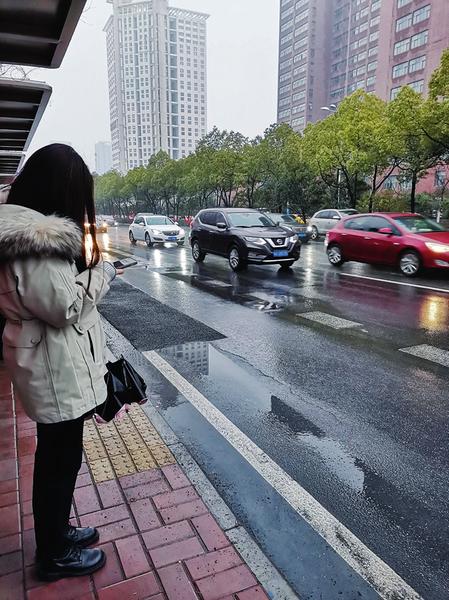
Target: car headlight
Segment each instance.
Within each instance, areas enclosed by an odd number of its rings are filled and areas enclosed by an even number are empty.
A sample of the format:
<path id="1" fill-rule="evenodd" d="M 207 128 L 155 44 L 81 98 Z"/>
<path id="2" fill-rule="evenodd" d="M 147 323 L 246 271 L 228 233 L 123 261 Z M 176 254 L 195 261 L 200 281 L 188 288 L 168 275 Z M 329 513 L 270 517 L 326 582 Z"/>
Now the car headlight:
<path id="1" fill-rule="evenodd" d="M 313 230 L 312 226 L 309 225 L 307 228 L 307 232 L 311 233 Z"/>
<path id="2" fill-rule="evenodd" d="M 297 235 L 296 235 L 289 237 L 288 240 L 290 243 L 295 243 L 299 240 L 298 239 Z"/>
<path id="3" fill-rule="evenodd" d="M 180 236 L 184 236 L 185 234 L 184 230 L 183 229 L 179 229 L 178 234 Z"/>
<path id="4" fill-rule="evenodd" d="M 263 238 L 257 237 L 245 237 L 245 240 L 248 242 L 258 245 L 263 245 L 265 244 L 265 240 Z"/>
<path id="5" fill-rule="evenodd" d="M 156 235 L 161 235 L 162 233 L 161 231 L 156 229 L 152 229 L 151 232 Z"/>
<path id="6" fill-rule="evenodd" d="M 438 243 L 426 242 L 425 244 L 427 248 L 436 253 L 449 253 L 449 245 L 446 245 Z"/>

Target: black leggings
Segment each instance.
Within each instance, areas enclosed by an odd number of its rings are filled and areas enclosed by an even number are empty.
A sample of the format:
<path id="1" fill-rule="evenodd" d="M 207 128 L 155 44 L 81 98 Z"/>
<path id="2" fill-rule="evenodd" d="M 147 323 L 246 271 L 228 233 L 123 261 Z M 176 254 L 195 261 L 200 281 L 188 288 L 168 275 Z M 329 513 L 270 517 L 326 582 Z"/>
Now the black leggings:
<path id="1" fill-rule="evenodd" d="M 37 446 L 35 456 L 33 487 L 33 508 L 37 558 L 44 559 L 60 557 L 69 549 L 65 536 L 69 522 L 72 501 L 77 477 L 82 461 L 82 449 L 84 416 L 74 420 L 49 424 L 37 423 Z"/>

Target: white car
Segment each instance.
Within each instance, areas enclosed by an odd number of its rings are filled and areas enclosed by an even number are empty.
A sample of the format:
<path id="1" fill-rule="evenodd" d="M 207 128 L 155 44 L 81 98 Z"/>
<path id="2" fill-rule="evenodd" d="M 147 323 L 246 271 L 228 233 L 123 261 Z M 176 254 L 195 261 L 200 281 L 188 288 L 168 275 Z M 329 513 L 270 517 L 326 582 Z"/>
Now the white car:
<path id="1" fill-rule="evenodd" d="M 319 237 L 325 235 L 343 218 L 351 215 L 358 214 L 358 211 L 354 209 L 329 209 L 327 210 L 322 210 L 314 214 L 312 218 L 309 221 L 308 225 L 312 228 L 311 235 L 311 240 L 318 240 Z"/>
<path id="2" fill-rule="evenodd" d="M 129 241 L 134 244 L 138 241 L 145 241 L 148 247 L 152 247 L 155 244 L 162 244 L 167 242 L 172 243 L 176 243 L 180 246 L 184 244 L 185 238 L 185 231 L 169 218 L 162 215 L 155 215 L 147 213 L 138 213 L 129 228 Z"/>

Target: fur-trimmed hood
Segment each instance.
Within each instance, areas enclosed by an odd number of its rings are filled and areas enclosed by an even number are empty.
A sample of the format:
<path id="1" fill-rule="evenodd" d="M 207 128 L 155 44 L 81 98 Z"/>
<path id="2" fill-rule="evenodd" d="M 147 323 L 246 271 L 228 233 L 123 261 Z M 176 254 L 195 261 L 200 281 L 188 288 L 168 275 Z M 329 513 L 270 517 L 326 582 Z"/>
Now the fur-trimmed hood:
<path id="1" fill-rule="evenodd" d="M 55 215 L 47 216 L 28 208 L 10 204 L 1 204 L 0 209 L 0 262 L 8 262 L 13 260 L 34 257 L 61 258 L 72 261 L 80 256 L 82 247 L 82 233 L 79 227 L 69 219 L 59 217 Z"/>

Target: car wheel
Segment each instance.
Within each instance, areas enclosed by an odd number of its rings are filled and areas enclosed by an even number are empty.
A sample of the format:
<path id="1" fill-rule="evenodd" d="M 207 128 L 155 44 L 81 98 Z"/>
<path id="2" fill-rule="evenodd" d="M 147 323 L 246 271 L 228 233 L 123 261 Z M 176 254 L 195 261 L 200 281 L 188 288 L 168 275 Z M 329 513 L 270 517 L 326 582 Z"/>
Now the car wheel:
<path id="1" fill-rule="evenodd" d="M 129 240 L 131 244 L 135 245 L 136 243 L 136 241 L 132 232 L 133 231 L 129 231 Z"/>
<path id="2" fill-rule="evenodd" d="M 154 245 L 154 244 L 151 240 L 151 238 L 149 234 L 147 232 L 145 235 L 145 241 L 148 247 L 153 247 Z"/>
<path id="3" fill-rule="evenodd" d="M 206 255 L 202 250 L 197 240 L 194 240 L 192 244 L 192 256 L 195 262 L 200 263 L 204 261 Z"/>
<path id="4" fill-rule="evenodd" d="M 328 259 L 331 264 L 336 267 L 341 266 L 344 262 L 342 251 L 340 245 L 334 244 L 327 248 L 327 253 Z"/>
<path id="5" fill-rule="evenodd" d="M 420 255 L 416 251 L 412 250 L 407 250 L 402 253 L 399 262 L 399 267 L 402 274 L 408 277 L 415 277 L 420 271 L 422 267 L 422 263 Z"/>
<path id="6" fill-rule="evenodd" d="M 287 271 L 291 269 L 292 265 L 293 266 L 295 261 L 289 261 L 285 262 L 280 265 L 280 269 L 283 271 Z"/>
<path id="7" fill-rule="evenodd" d="M 314 241 L 318 240 L 319 236 L 319 232 L 316 226 L 312 226 L 312 228 L 311 239 Z"/>
<path id="8" fill-rule="evenodd" d="M 241 256 L 240 250 L 237 246 L 233 246 L 229 253 L 229 264 L 231 268 L 234 272 L 238 272 L 242 271 L 247 268 L 247 263 Z"/>

